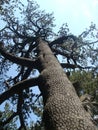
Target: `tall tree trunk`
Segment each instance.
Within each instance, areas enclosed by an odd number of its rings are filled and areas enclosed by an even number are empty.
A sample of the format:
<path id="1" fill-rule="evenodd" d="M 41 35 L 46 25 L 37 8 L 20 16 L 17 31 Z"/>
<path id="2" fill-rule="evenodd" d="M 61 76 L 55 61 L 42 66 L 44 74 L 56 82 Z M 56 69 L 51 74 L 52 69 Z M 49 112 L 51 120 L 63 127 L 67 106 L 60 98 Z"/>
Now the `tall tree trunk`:
<path id="1" fill-rule="evenodd" d="M 44 104 L 43 121 L 44 119 L 45 125 L 45 129 L 48 130 L 97 130 L 97 127 L 92 123 L 90 115 L 87 113 L 83 107 L 81 102 L 76 93 L 74 88 L 71 83 L 68 79 L 65 73 L 49 47 L 46 42 L 44 42 L 41 40 L 39 40 L 39 44 L 38 49 L 39 53 L 40 69 L 41 73 L 40 76 L 40 80 L 41 84 L 39 84 L 39 87 L 42 93 Z"/>

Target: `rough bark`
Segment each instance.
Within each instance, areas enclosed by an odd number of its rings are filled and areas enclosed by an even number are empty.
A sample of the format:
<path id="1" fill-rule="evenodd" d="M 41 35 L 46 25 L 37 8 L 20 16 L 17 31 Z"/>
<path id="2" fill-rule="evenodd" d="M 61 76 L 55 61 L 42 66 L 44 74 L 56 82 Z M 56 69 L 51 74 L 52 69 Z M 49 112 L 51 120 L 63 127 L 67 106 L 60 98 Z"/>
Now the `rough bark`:
<path id="1" fill-rule="evenodd" d="M 90 115 L 85 111 L 80 100 L 77 95 L 75 90 L 71 83 L 68 79 L 62 68 L 59 63 L 54 56 L 52 52 L 46 42 L 44 42 L 41 40 L 39 40 L 39 44 L 38 48 L 39 52 L 40 70 L 41 70 L 40 78 L 41 84 L 39 84 L 39 87 L 42 93 L 44 104 L 43 121 L 44 119 L 45 125 L 45 129 L 48 130 L 97 130 L 96 126 L 92 123 Z"/>

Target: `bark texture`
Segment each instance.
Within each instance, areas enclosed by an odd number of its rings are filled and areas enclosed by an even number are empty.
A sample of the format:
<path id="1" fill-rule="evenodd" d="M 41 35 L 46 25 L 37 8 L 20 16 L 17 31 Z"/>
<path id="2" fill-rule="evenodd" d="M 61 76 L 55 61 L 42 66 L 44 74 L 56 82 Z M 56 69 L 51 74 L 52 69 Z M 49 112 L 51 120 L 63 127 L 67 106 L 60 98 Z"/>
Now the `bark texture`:
<path id="1" fill-rule="evenodd" d="M 62 68 L 50 49 L 46 42 L 44 42 L 41 40 L 39 40 L 39 47 L 38 45 L 39 55 L 40 70 L 41 72 L 40 79 L 41 83 L 39 86 L 40 89 L 42 93 L 44 102 L 44 110 L 43 117 L 45 124 L 45 129 L 48 130 L 97 130 L 97 127 L 92 123 L 91 118 L 89 114 L 87 114 L 82 105 L 80 100 L 77 95 L 74 88 L 71 83 L 68 79 Z"/>

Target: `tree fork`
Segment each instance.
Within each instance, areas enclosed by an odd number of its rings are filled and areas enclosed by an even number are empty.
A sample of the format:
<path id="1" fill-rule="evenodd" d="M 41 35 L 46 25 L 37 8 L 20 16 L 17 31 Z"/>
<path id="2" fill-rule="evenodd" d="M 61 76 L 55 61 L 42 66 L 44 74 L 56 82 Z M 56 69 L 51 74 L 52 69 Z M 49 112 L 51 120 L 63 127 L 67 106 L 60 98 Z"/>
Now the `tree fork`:
<path id="1" fill-rule="evenodd" d="M 97 130 L 97 128 L 93 123 L 91 120 L 91 116 L 87 113 L 83 107 L 81 102 L 77 95 L 75 90 L 73 86 L 67 77 L 59 63 L 54 56 L 52 52 L 46 42 L 45 42 L 40 39 L 38 41 L 39 43 L 38 48 L 39 52 L 39 56 L 41 71 L 40 78 L 41 84 L 39 84 L 39 88 L 42 94 L 44 103 L 44 107 L 43 118 L 45 125 L 45 129 L 48 130 Z"/>

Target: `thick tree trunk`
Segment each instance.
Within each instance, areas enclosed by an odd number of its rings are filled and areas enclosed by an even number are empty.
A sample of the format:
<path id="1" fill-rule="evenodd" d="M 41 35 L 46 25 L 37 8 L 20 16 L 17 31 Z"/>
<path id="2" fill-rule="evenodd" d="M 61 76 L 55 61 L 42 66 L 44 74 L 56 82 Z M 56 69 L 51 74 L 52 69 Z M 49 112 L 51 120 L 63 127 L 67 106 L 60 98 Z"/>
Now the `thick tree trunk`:
<path id="1" fill-rule="evenodd" d="M 44 110 L 43 117 L 45 124 L 45 126 L 46 130 L 97 130 L 96 126 L 92 123 L 90 115 L 85 111 L 80 100 L 77 95 L 74 88 L 71 83 L 68 79 L 62 68 L 59 63 L 55 57 L 47 44 L 41 40 L 39 40 L 39 47 L 38 45 L 39 55 L 40 67 L 41 73 L 40 78 L 41 84 L 39 84 L 39 87 L 42 93 L 43 98 L 44 102 Z"/>

